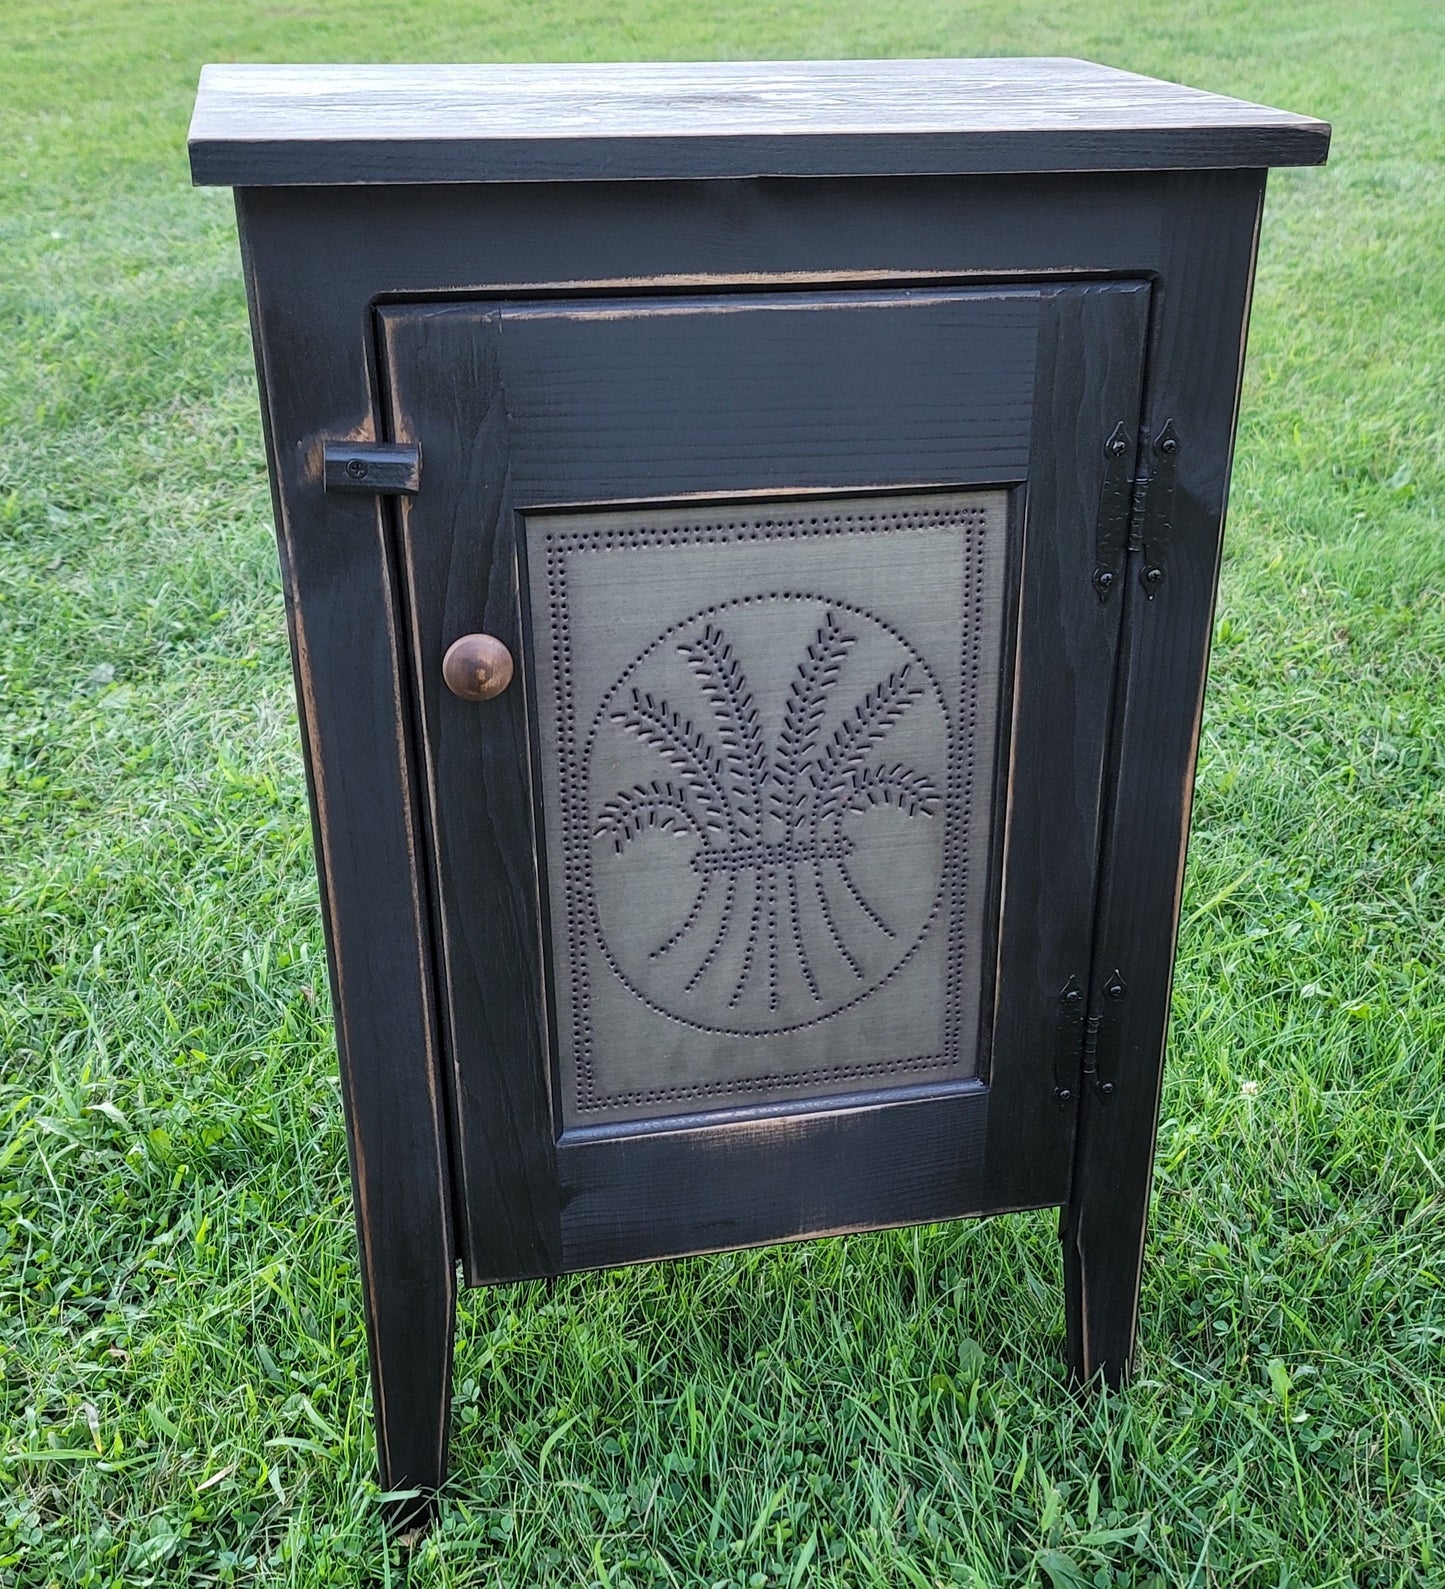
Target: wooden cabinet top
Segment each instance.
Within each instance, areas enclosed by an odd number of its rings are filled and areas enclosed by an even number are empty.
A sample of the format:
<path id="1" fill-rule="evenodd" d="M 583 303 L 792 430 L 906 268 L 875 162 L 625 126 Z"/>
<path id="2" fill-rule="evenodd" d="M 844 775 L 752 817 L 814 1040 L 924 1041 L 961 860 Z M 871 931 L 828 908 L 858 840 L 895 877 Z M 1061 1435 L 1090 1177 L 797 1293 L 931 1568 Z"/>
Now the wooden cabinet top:
<path id="1" fill-rule="evenodd" d="M 1331 128 L 1322 121 L 1075 59 L 1002 59 L 523 65 L 210 65 L 203 68 L 190 135 L 191 174 L 198 185 L 248 186 L 1021 173 L 1315 165 L 1326 159 Z"/>

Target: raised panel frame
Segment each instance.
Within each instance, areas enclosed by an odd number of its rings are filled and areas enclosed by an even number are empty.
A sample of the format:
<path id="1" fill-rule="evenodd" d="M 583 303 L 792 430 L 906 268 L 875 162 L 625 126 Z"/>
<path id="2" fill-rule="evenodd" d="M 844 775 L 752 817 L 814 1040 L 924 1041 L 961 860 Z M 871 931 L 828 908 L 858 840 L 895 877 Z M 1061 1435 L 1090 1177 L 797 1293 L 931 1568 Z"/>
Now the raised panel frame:
<path id="1" fill-rule="evenodd" d="M 401 506 L 401 536 L 430 816 L 469 1279 L 505 1279 L 723 1247 L 1057 1203 L 1067 1197 L 1076 1113 L 1057 1094 L 1058 1000 L 1070 978 L 1087 977 L 1106 744 L 1120 612 L 1093 591 L 1093 523 L 1109 434 L 1138 425 L 1149 285 L 1119 280 L 971 288 L 794 290 L 711 298 L 391 305 L 379 311 L 394 438 L 423 447 L 428 489 Z M 1013 889 L 1002 888 L 991 1046 L 1006 1061 L 972 1083 L 867 1090 L 817 1103 L 679 1114 L 647 1125 L 574 1126 L 544 1141 L 544 1121 L 557 1119 L 555 1068 L 545 1061 L 541 879 L 522 813 L 537 827 L 538 787 L 523 788 L 522 746 L 533 737 L 525 688 L 477 710 L 439 688 L 439 653 L 456 635 L 481 626 L 522 652 L 521 523 L 539 511 L 718 495 L 731 500 L 940 486 L 1008 488 L 1022 505 L 1022 603 L 1032 616 L 1006 669 L 1010 702 L 1007 842 Z"/>

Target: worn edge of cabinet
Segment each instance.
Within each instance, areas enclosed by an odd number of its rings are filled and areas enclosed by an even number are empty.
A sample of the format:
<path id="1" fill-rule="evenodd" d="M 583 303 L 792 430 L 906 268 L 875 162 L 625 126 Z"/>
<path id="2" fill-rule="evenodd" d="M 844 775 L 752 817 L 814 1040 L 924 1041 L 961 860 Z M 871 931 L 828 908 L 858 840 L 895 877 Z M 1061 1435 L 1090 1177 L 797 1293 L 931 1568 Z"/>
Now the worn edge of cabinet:
<path id="1" fill-rule="evenodd" d="M 510 302 L 504 310 L 508 397 L 524 509 L 744 497 L 788 499 L 810 493 L 887 491 L 1016 482 L 1027 454 L 1012 415 L 1030 403 L 1037 288 L 1019 283 L 897 288 L 885 283 L 856 290 L 834 284 L 774 293 L 763 281 L 747 292 L 660 297 L 652 294 Z M 907 399 L 924 391 L 924 369 L 884 363 L 870 343 L 856 349 L 845 335 L 819 336 L 815 324 L 876 323 L 879 312 L 896 313 L 915 322 L 962 306 L 1000 322 L 997 334 L 1025 348 L 1030 381 L 1007 388 L 1014 369 L 1001 358 L 976 378 L 977 395 L 954 409 L 958 426 L 970 437 L 994 424 L 988 472 L 958 471 L 948 461 L 960 446 L 928 404 Z M 852 404 L 871 381 L 876 384 L 876 431 L 854 443 L 814 441 L 804 451 L 779 439 L 799 405 Z M 761 343 L 778 353 L 750 369 L 736 364 L 730 322 L 773 315 L 777 329 Z M 677 358 L 676 341 L 685 334 L 706 383 L 670 381 L 658 361 Z M 728 448 L 746 460 L 746 482 L 728 475 L 729 462 L 717 456 L 722 423 L 717 409 L 732 403 Z M 931 356 L 930 339 L 898 320 L 893 338 Z M 585 337 L 594 368 L 579 379 L 576 368 Z M 812 341 L 812 369 L 798 356 L 797 345 Z M 697 329 L 682 333 L 679 318 Z"/>
<path id="2" fill-rule="evenodd" d="M 1173 522 L 1162 582 L 1148 595 L 1138 544 L 1129 551 L 1124 577 L 1124 658 L 1116 695 L 1110 794 L 1088 1007 L 1096 1048 L 1084 1076 L 1072 1196 L 1061 1218 L 1069 1362 L 1077 1379 L 1119 1385 L 1132 1369 L 1193 786 L 1265 180 L 1261 171 L 1251 191 L 1220 186 L 1202 203 L 1199 182 L 1171 184 L 1138 455 L 1145 457 L 1165 425 L 1172 423 L 1179 440 Z"/>
<path id="3" fill-rule="evenodd" d="M 1331 128 L 1320 120 L 1084 61 L 1044 57 L 855 61 L 342 66 L 226 64 L 203 67 L 188 141 L 194 182 L 219 185 L 556 181 L 1005 173 L 1311 165 L 1326 159 Z"/>
<path id="4" fill-rule="evenodd" d="M 420 856 L 406 687 L 397 631 L 399 612 L 388 526 L 378 500 L 323 498 L 319 446 L 293 423 L 302 411 L 333 412 L 333 401 L 349 407 L 345 382 L 323 340 L 296 396 L 294 416 L 278 415 L 277 341 L 268 313 L 268 271 L 258 263 L 242 196 L 237 194 L 237 222 L 256 364 L 327 953 L 357 1234 L 381 1484 L 401 1497 L 389 1505 L 389 1521 L 399 1529 L 427 1522 L 446 1471 L 456 1288 L 452 1192 L 447 1125 L 439 1086 L 430 931 Z M 371 960 L 383 942 L 396 948 L 384 971 L 393 996 L 382 1002 L 367 995 Z M 373 645 L 312 643 L 311 632 L 338 616 Z M 375 435 L 374 417 L 352 415 L 356 430 Z M 385 701 L 379 720 L 367 721 L 366 707 Z M 347 769 L 328 783 L 327 766 Z"/>
<path id="5" fill-rule="evenodd" d="M 568 1272 L 967 1217 L 984 1212 L 982 1178 L 990 1105 L 986 1087 L 971 1081 L 821 1101 L 817 1108 L 791 1106 L 745 1119 L 679 1121 L 671 1128 L 624 1135 L 612 1127 L 564 1133 L 557 1150 L 567 1206 L 563 1222 L 563 1257 Z M 839 1161 L 858 1166 L 850 1185 L 833 1186 Z M 879 1207 L 877 1165 L 886 1166 L 887 1207 Z M 620 1153 L 632 1159 L 628 1174 L 618 1175 L 614 1162 Z M 741 1202 L 735 1195 L 739 1182 L 749 1186 L 750 1198 Z M 827 1204 L 813 1189 L 828 1186 Z M 1022 1206 L 1055 1206 L 1042 1200 Z"/>

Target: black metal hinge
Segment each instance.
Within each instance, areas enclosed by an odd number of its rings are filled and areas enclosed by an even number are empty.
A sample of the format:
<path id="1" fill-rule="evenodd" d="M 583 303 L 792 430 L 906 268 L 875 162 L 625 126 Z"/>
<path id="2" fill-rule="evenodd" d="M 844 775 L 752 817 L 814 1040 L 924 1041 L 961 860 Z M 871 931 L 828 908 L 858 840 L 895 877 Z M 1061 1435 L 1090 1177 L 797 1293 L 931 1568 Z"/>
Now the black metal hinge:
<path id="1" fill-rule="evenodd" d="M 420 488 L 420 449 L 417 445 L 398 443 L 336 442 L 327 441 L 323 448 L 323 485 L 327 492 L 362 493 L 376 495 L 414 495 Z"/>
<path id="2" fill-rule="evenodd" d="M 1104 1056 L 1101 1060 L 1101 1031 L 1105 1026 L 1110 1005 L 1123 1001 L 1127 987 L 1117 967 L 1102 987 L 1103 1003 L 1096 1005 L 1086 1021 L 1083 1055 L 1083 1082 L 1100 1102 L 1107 1102 L 1115 1091 L 1116 1081 L 1113 1064 L 1109 1062 L 1117 1048 L 1117 1041 L 1104 1044 Z"/>
<path id="3" fill-rule="evenodd" d="M 1059 993 L 1060 1009 L 1056 1039 L 1054 1099 L 1061 1111 L 1067 1109 L 1074 1098 L 1075 1079 L 1101 1103 L 1107 1103 L 1116 1090 L 1115 1057 L 1117 1022 L 1109 1023 L 1110 1008 L 1124 999 L 1127 987 L 1118 968 L 1113 970 L 1100 991 L 1101 998 L 1091 1006 L 1075 976 L 1071 975 Z"/>
<path id="4" fill-rule="evenodd" d="M 1129 465 L 1130 440 L 1124 422 L 1118 422 L 1104 445 L 1105 465 L 1101 483 L 1096 532 L 1096 564 L 1092 581 L 1101 601 L 1107 601 L 1121 580 L 1128 553 L 1141 552 L 1140 582 L 1146 596 L 1151 600 L 1164 578 L 1167 554 L 1173 528 L 1176 466 L 1180 440 L 1171 418 L 1165 422 L 1150 444 L 1151 468 L 1132 474 Z"/>
<path id="5" fill-rule="evenodd" d="M 1120 420 L 1104 445 L 1105 464 L 1101 486 L 1096 528 L 1096 566 L 1093 576 L 1093 583 L 1101 601 L 1106 601 L 1119 581 L 1128 546 L 1134 484 L 1129 465 L 1130 444 L 1125 425 Z"/>

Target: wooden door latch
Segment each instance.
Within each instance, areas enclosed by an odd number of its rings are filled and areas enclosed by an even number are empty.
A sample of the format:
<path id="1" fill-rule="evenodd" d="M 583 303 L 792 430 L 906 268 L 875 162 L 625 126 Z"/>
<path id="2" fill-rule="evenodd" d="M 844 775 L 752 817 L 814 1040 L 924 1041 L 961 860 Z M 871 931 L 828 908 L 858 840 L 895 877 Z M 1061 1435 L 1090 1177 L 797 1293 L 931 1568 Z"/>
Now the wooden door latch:
<path id="1" fill-rule="evenodd" d="M 415 495 L 420 487 L 420 449 L 416 444 L 343 441 L 326 441 L 323 445 L 323 487 L 326 492 L 381 495 Z"/>

